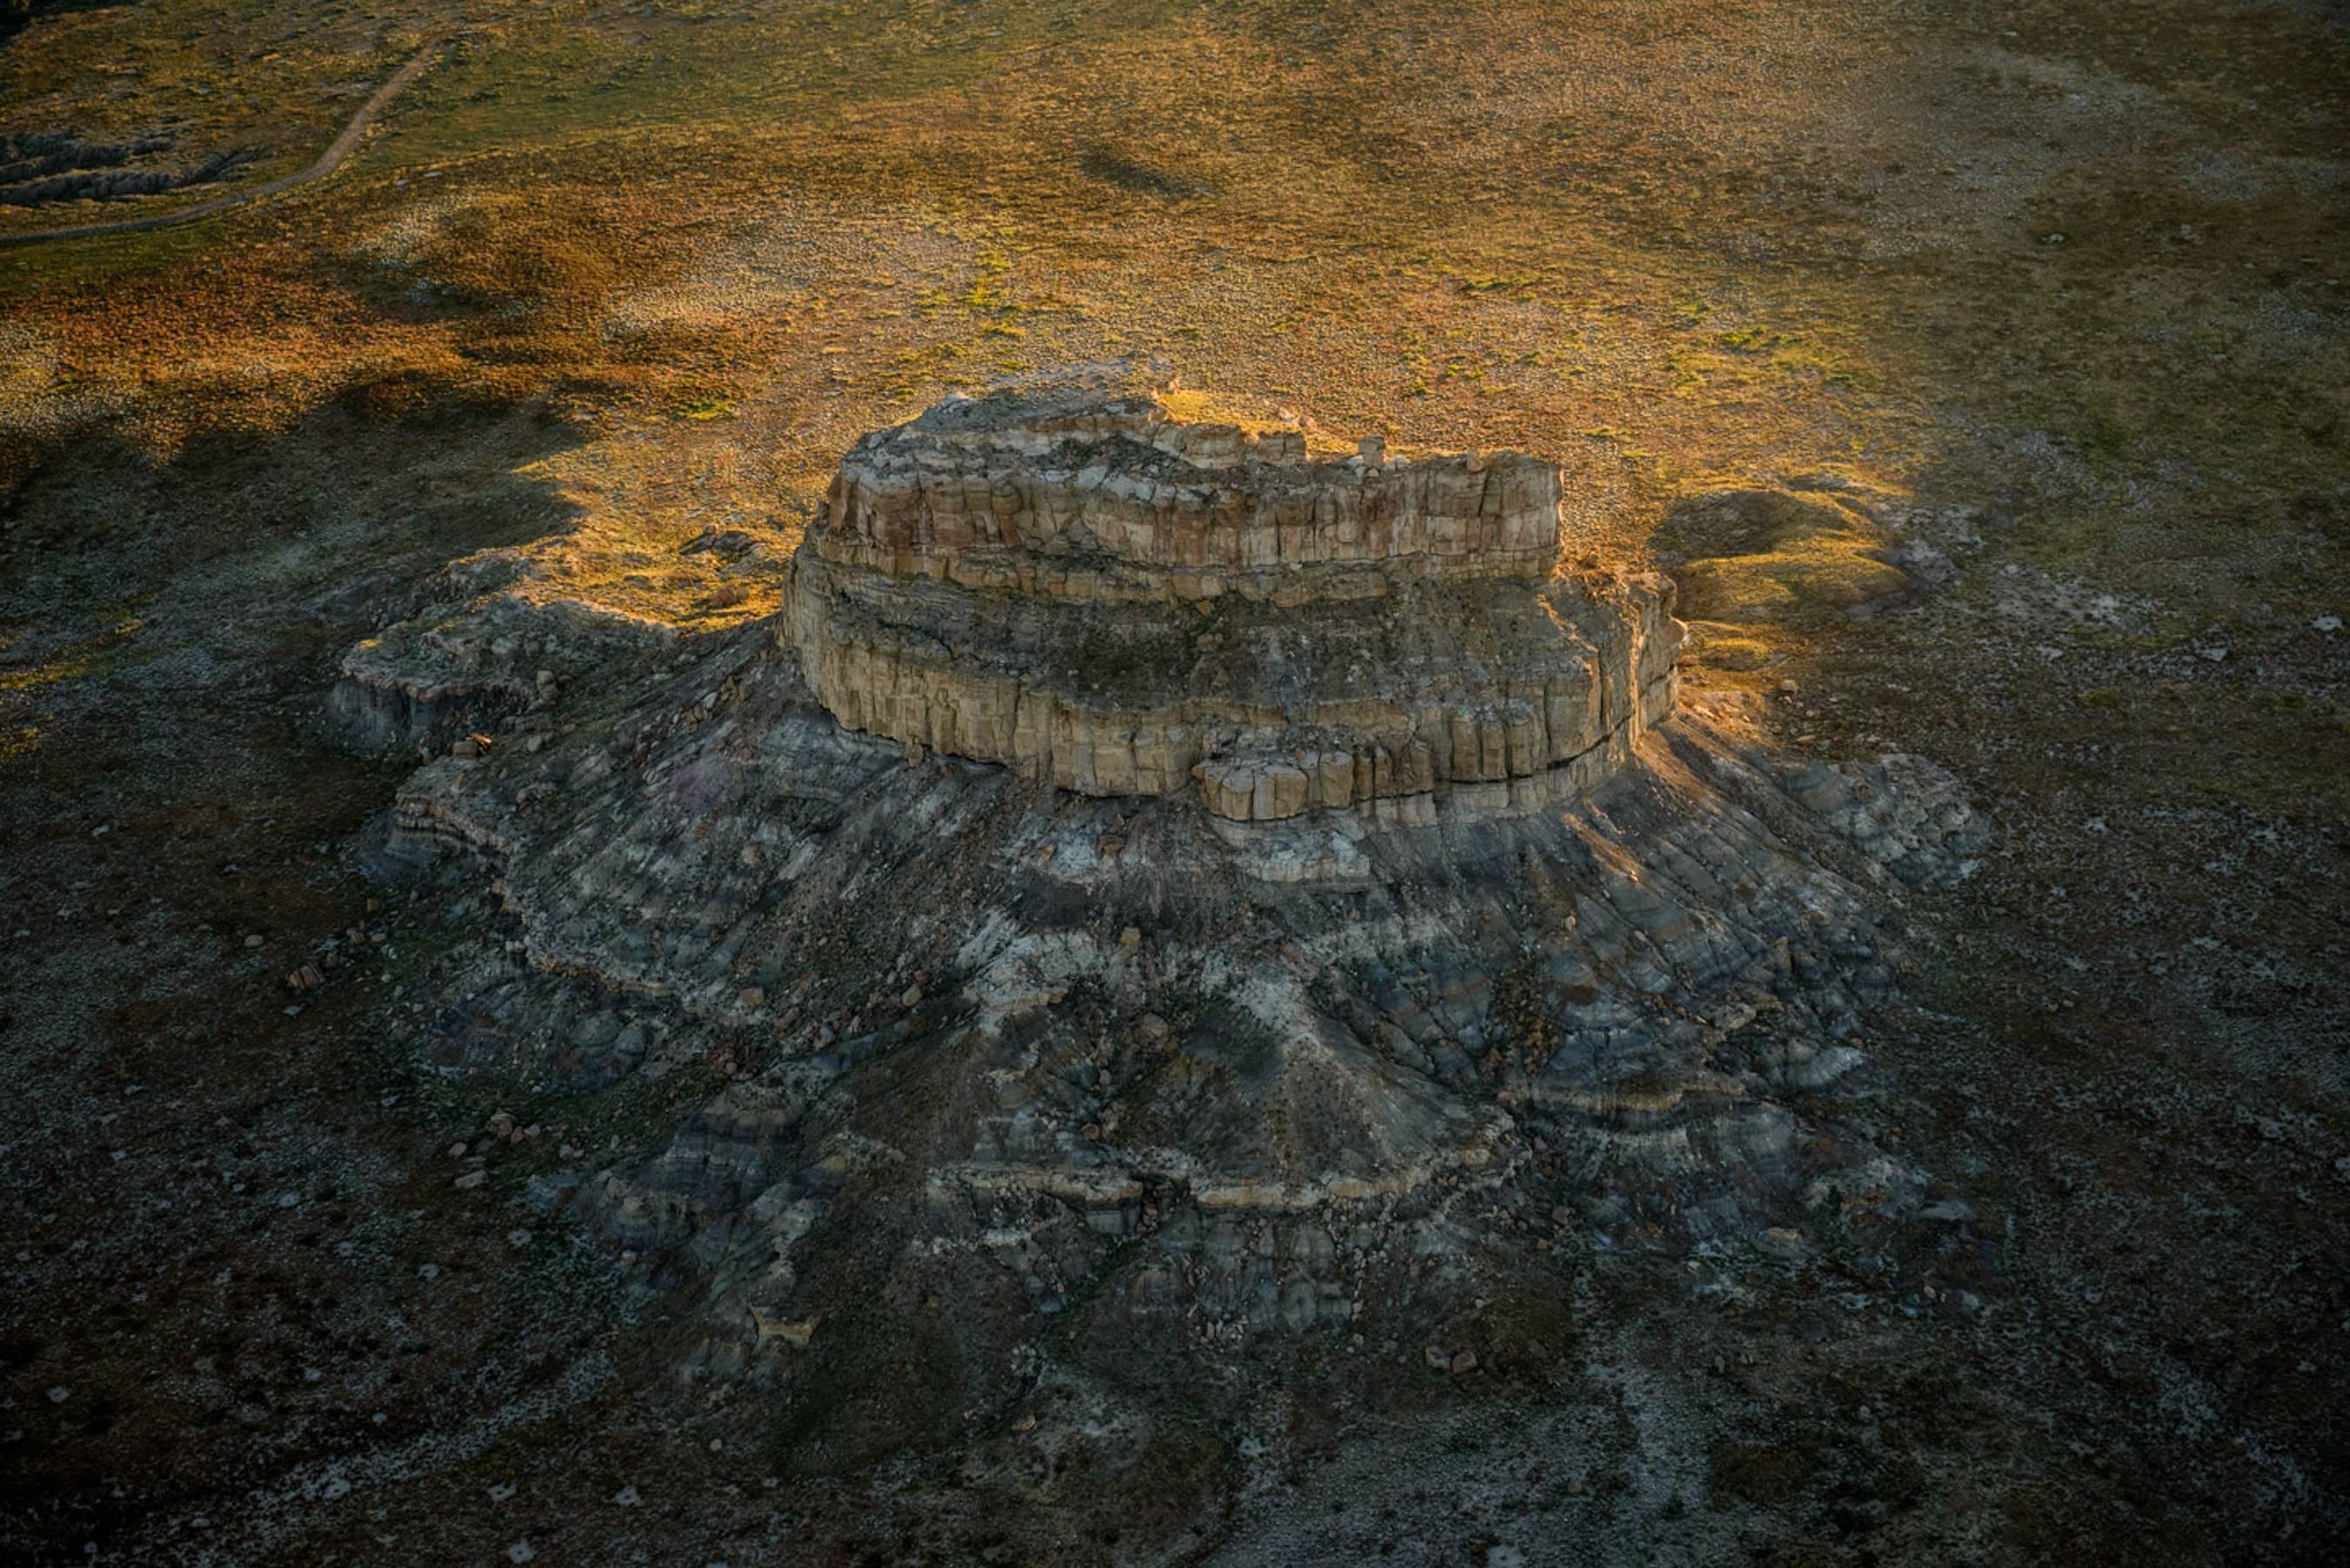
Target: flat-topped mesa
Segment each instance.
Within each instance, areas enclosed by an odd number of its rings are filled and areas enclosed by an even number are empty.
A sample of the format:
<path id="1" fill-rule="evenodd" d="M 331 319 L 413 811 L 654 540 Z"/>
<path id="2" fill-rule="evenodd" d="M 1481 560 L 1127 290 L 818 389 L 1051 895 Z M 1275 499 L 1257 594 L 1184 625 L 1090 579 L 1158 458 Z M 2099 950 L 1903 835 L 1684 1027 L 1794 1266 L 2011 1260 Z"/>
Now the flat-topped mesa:
<path id="1" fill-rule="evenodd" d="M 1310 453 L 1304 430 L 1181 418 L 1180 397 L 1149 391 L 1097 394 L 1063 389 L 945 401 L 908 424 L 864 437 L 845 457 L 828 495 L 816 548 L 830 562 L 949 578 L 965 585 L 1105 597 L 1211 597 L 1224 592 L 1280 596 L 1279 575 L 1295 566 L 1369 566 L 1411 569 L 1433 576 L 1548 576 L 1559 552 L 1560 485 L 1555 466 L 1521 454 L 1456 454 L 1410 462 L 1388 459 L 1376 440 L 1346 455 Z"/>
<path id="2" fill-rule="evenodd" d="M 951 400 L 852 448 L 796 558 L 783 628 L 818 700 L 840 723 L 923 749 L 1013 766 L 1057 786 L 1094 794 L 1193 794 L 1215 818 L 1256 823 L 1348 809 L 1380 823 L 1431 822 L 1444 812 L 1537 807 L 1582 794 L 1626 763 L 1639 732 L 1670 713 L 1679 630 L 1664 579 L 1558 571 L 1560 477 L 1555 465 L 1515 454 L 1389 462 L 1371 441 L 1352 455 L 1315 454 L 1294 422 L 1192 420 L 1197 395 L 1063 383 Z"/>

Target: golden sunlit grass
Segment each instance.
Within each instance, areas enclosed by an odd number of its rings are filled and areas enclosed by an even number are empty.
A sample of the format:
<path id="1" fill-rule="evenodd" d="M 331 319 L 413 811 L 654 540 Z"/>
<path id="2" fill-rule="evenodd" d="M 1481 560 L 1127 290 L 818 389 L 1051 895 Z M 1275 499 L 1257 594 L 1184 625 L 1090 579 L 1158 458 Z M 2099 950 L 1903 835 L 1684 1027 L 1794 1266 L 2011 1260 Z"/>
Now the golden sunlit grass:
<path id="1" fill-rule="evenodd" d="M 1755 627 L 1712 621 L 1700 617 L 1688 619 L 1690 652 L 1708 670 L 1743 675 L 1762 670 L 1782 660 L 1790 640 L 1783 631 L 1774 627 Z"/>
<path id="2" fill-rule="evenodd" d="M 1686 561 L 1675 569 L 1681 613 L 1690 619 L 1737 623 L 1796 624 L 1898 593 L 1908 584 L 1904 574 L 1880 558 L 1888 542 L 1868 520 L 1827 499 L 1765 491 L 1729 490 L 1683 501 L 1656 539 Z"/>
<path id="3" fill-rule="evenodd" d="M 326 88 L 384 71 L 435 24 L 456 40 L 335 180 L 280 203 L 189 228 L 0 255 L 1 341 L 34 345 L 0 379 L 0 493 L 81 432 L 125 435 L 162 459 L 206 431 L 286 431 L 328 402 L 390 422 L 544 400 L 590 433 L 553 477 L 588 520 L 534 556 L 562 590 L 681 620 L 758 605 L 769 590 L 674 553 L 708 525 L 736 527 L 783 548 L 846 442 L 952 389 L 1064 361 L 1158 354 L 1199 387 L 1309 416 L 1334 447 L 1378 431 L 1399 447 L 1519 447 L 1568 463 L 1572 525 L 1593 548 L 1637 552 L 1669 504 L 1694 488 L 1856 462 L 1912 490 L 1994 500 L 2052 466 L 2002 472 L 1990 453 L 2073 442 L 2112 493 L 2163 473 L 2164 503 L 2132 515 L 2131 570 L 2200 595 L 2214 574 L 2163 567 L 2184 551 L 2243 547 L 2208 521 L 2222 467 L 2276 494 L 2319 485 L 2306 433 L 2350 383 L 2343 340 L 2270 310 L 2257 404 L 2246 409 L 2230 361 L 2163 347 L 2196 268 L 2252 310 L 2230 230 L 2153 265 L 2104 255 L 2096 275 L 2137 278 L 2087 296 L 2061 284 L 2092 241 L 2041 246 L 2085 158 L 2041 151 L 2115 80 L 2077 74 L 2014 99 L 2012 125 L 1941 91 L 1907 38 L 1832 7 L 1727 5 L 1692 31 L 1638 5 L 1384 0 L 1367 6 L 950 3 L 946 0 L 660 7 L 577 2 L 456 15 L 394 5 L 287 45 L 297 14 L 257 0 L 163 0 L 43 26 L 4 57 L 10 81 L 55 80 L 48 108 L 8 99 L 12 124 L 88 97 L 109 126 L 164 114 L 206 70 L 248 86 L 254 108 L 322 140 L 350 100 Z M 1702 640 L 1724 664 L 1764 668 L 1885 584 L 1872 538 L 1827 525 L 1683 570 L 1685 607 L 1725 630 Z M 1972 179 L 1951 149 L 2022 128 L 2002 184 Z M 2052 564 L 2109 547 L 2092 528 L 2043 538 Z M 1964 57 L 1981 99 L 2026 72 Z M 2317 596 L 2275 570 L 2261 592 Z M 2120 513 L 2088 502 L 2109 543 Z"/>
<path id="4" fill-rule="evenodd" d="M 1187 422 L 1231 425 L 1256 437 L 1272 431 L 1299 431 L 1305 435 L 1308 451 L 1321 456 L 1356 452 L 1359 436 L 1326 431 L 1295 407 L 1269 399 L 1212 389 L 1180 388 L 1159 395 L 1172 417 Z M 1366 430 L 1360 434 L 1377 434 L 1376 430 Z"/>

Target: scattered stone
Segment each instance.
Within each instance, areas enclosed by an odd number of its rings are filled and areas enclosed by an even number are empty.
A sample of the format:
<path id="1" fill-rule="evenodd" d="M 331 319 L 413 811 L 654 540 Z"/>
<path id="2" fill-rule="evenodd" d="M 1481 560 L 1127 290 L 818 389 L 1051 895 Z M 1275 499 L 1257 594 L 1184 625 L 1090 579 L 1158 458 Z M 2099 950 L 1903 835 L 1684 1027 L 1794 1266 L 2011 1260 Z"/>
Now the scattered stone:
<path id="1" fill-rule="evenodd" d="M 771 1316 L 754 1306 L 750 1314 L 758 1342 L 777 1341 L 794 1349 L 804 1350 L 808 1346 L 820 1323 L 820 1317 L 812 1315 L 805 1318 L 786 1318 Z"/>

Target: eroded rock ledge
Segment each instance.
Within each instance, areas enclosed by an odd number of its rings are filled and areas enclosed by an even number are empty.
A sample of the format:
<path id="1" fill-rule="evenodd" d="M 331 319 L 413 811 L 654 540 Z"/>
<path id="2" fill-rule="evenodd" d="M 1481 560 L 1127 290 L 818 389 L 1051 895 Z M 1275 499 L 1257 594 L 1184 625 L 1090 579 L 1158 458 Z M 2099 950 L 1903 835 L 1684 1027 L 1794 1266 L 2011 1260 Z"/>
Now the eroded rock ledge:
<path id="1" fill-rule="evenodd" d="M 1560 474 L 1554 465 L 1514 453 L 1392 460 L 1371 440 L 1348 455 L 1310 452 L 1303 430 L 1190 419 L 1165 389 L 1081 379 L 950 400 L 850 450 L 797 557 L 784 627 L 817 700 L 844 725 L 923 749 L 1016 767 L 1026 776 L 1090 795 L 1174 795 L 1192 791 L 1213 816 L 1253 823 L 1349 809 L 1380 824 L 1433 821 L 1440 795 L 1476 784 L 1480 802 L 1546 804 L 1580 795 L 1625 765 L 1641 732 L 1670 714 L 1679 631 L 1665 579 L 1560 570 Z"/>

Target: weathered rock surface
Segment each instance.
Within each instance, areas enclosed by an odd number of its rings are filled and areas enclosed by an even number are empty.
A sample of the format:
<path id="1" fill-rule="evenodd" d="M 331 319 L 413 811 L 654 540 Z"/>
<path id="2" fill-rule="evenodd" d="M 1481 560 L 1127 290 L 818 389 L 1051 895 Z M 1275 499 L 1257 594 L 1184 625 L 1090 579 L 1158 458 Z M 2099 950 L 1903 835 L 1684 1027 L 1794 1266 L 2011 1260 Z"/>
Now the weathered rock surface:
<path id="1" fill-rule="evenodd" d="M 1861 889 L 1763 826 L 1764 814 L 1812 820 L 1711 726 L 1694 717 L 1643 739 L 1627 771 L 1568 811 L 1352 831 L 1345 875 L 1312 870 L 1274 886 L 1188 801 L 1055 795 L 992 765 L 930 757 L 840 728 L 814 702 L 788 658 L 756 628 L 643 693 L 588 711 L 588 740 L 427 765 L 400 795 L 400 836 L 484 856 L 515 921 L 510 940 L 452 961 L 430 1054 L 452 1066 L 494 1066 L 575 1090 L 715 1066 L 723 1082 L 667 1143 L 557 1188 L 663 1283 L 698 1299 L 695 1366 L 791 1377 L 795 1357 L 933 1298 L 1005 1334 L 1078 1309 L 1149 1342 L 1212 1343 L 1328 1324 L 1410 1338 L 1472 1298 L 1516 1303 L 1555 1290 L 1592 1247 L 1752 1248 L 1767 1257 L 1897 1230 L 1922 1193 L 1920 1178 L 1841 1126 L 1841 1106 L 1865 1089 L 1864 1019 L 1891 994 L 1901 957 Z"/>
<path id="2" fill-rule="evenodd" d="M 817 700 L 842 724 L 921 749 L 1014 766 L 1027 776 L 1090 795 L 1170 795 L 1193 792 L 1214 816 L 1255 823 L 1351 808 L 1380 822 L 1430 822 L 1443 794 L 1479 784 L 1481 805 L 1533 808 L 1577 796 L 1625 764 L 1640 732 L 1670 713 L 1679 635 L 1663 578 L 1560 573 L 1560 476 L 1555 466 L 1514 453 L 1388 460 L 1371 441 L 1347 458 L 1310 454 L 1303 431 L 1183 421 L 1158 391 L 1081 379 L 944 403 L 910 424 L 867 438 L 847 455 L 797 558 L 785 628 Z"/>
<path id="3" fill-rule="evenodd" d="M 1957 779 L 1928 759 L 1906 753 L 1887 753 L 1872 762 L 1837 764 L 1815 761 L 1791 771 L 1784 783 L 1791 794 L 1899 880 L 1916 887 L 1943 887 L 1962 879 L 1975 870 L 1974 857 L 1990 842 L 1990 824 L 1974 812 Z"/>
<path id="4" fill-rule="evenodd" d="M 1143 1355 L 1324 1334 L 1461 1366 L 1551 1317 L 1596 1254 L 1627 1249 L 1703 1254 L 1713 1268 L 1782 1268 L 1893 1246 L 1924 1206 L 1925 1179 L 1864 1133 L 1868 1017 L 1891 1000 L 1905 960 L 1871 888 L 1882 867 L 1930 882 L 1981 834 L 1945 778 L 1894 758 L 1875 773 L 1793 774 L 1700 705 L 1657 726 L 1672 691 L 1664 588 L 1528 576 L 1532 559 L 1482 576 L 1358 563 L 1374 592 L 1278 604 L 1269 592 L 1064 598 L 832 558 L 814 535 L 785 612 L 681 651 L 612 652 L 562 694 L 561 723 L 423 766 L 400 792 L 388 862 L 456 850 L 484 864 L 505 910 L 504 937 L 448 957 L 423 1047 L 436 1066 L 512 1072 L 547 1090 L 584 1092 L 663 1079 L 690 1097 L 625 1143 L 541 1186 L 541 1200 L 580 1215 L 676 1306 L 677 1358 L 691 1371 L 841 1389 L 917 1362 L 942 1433 L 1012 1386 L 1039 1334 Z M 972 666 L 1000 685 L 1014 719 L 980 759 L 946 718 Z M 1024 731 L 1017 715 L 1077 694 L 1131 763 L 1110 774 L 1072 720 Z M 856 534 L 942 561 L 936 520 Z M 474 649 L 479 631 L 387 632 L 377 650 Z M 881 481 L 844 477 L 839 516 L 880 516 Z M 1133 738 L 1153 711 L 1176 733 L 1149 770 Z M 1032 470 L 1067 432 L 1015 422 Z M 884 628 L 919 678 L 875 675 Z M 1195 626 L 1224 627 L 1249 659 L 1191 644 Z M 1509 717 L 1466 694 L 1544 690 Z M 1199 441 L 1129 409 L 1152 441 Z M 1174 570 L 1129 557 L 1124 582 Z M 1158 638 L 1192 660 L 1139 657 Z M 1230 472 L 1263 460 L 1216 446 Z M 954 431 L 1000 430 L 966 410 Z"/>
<path id="5" fill-rule="evenodd" d="M 347 651 L 326 702 L 326 717 L 348 746 L 369 753 L 416 749 L 428 755 L 442 751 L 452 738 L 478 727 L 532 714 L 545 719 L 568 680 L 588 678 L 616 659 L 643 658 L 675 643 L 675 628 L 565 601 L 536 605 L 507 593 L 513 565 L 494 556 L 461 563 L 421 585 L 409 615 Z"/>

